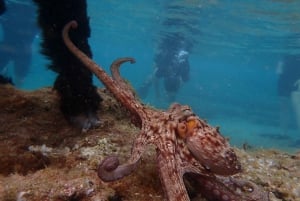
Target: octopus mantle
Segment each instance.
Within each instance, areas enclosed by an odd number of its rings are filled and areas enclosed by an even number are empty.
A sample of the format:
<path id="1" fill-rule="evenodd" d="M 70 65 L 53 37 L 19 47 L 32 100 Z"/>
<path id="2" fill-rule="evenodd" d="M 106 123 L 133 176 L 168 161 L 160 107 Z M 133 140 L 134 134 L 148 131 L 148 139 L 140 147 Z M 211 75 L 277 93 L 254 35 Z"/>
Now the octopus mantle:
<path id="1" fill-rule="evenodd" d="M 195 185 L 197 190 L 205 197 L 209 200 L 224 201 L 236 201 L 241 200 L 245 201 L 256 200 L 265 201 L 269 200 L 267 193 L 260 189 L 252 182 L 235 179 L 230 176 L 241 171 L 241 166 L 233 150 L 226 139 L 222 136 L 217 128 L 212 127 L 194 113 L 189 106 L 177 104 L 172 104 L 167 111 L 163 111 L 148 107 L 141 103 L 129 85 L 120 77 L 119 68 L 122 63 L 129 61 L 134 64 L 134 58 L 121 58 L 112 63 L 111 68 L 112 75 L 111 77 L 100 67 L 74 45 L 70 39 L 68 34 L 71 28 L 77 28 L 77 22 L 71 21 L 64 27 L 63 34 L 63 40 L 70 51 L 89 69 L 99 78 L 106 87 L 124 107 L 130 111 L 133 123 L 141 129 L 133 145 L 130 159 L 124 164 L 120 165 L 117 156 L 112 156 L 108 157 L 101 162 L 98 169 L 98 176 L 104 181 L 114 181 L 122 178 L 132 173 L 137 167 L 139 161 L 148 144 L 155 144 L 157 153 L 157 165 L 159 169 L 161 181 L 168 201 L 185 201 L 189 200 L 183 177 Z"/>

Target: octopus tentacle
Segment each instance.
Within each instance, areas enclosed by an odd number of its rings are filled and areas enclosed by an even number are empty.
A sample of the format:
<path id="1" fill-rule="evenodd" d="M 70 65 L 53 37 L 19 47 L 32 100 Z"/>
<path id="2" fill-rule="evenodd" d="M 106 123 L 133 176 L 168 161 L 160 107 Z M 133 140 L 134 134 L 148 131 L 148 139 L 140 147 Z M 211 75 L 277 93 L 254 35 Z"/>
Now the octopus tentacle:
<path id="1" fill-rule="evenodd" d="M 137 101 L 134 100 L 131 93 L 122 89 L 115 80 L 108 76 L 101 66 L 98 65 L 91 59 L 85 54 L 76 47 L 70 39 L 68 34 L 70 29 L 73 28 L 74 30 L 78 26 L 77 22 L 73 20 L 68 23 L 64 26 L 62 34 L 63 40 L 68 49 L 91 71 L 96 75 L 98 79 L 102 81 L 102 82 L 109 91 L 113 94 L 115 98 L 129 110 L 135 117 L 135 119 L 141 119 L 141 115 L 143 115 L 141 112 L 141 108 L 143 108 L 142 104 Z"/>
<path id="2" fill-rule="evenodd" d="M 203 196 L 210 201 L 236 201 L 240 200 L 247 201 L 269 201 L 269 197 L 268 193 L 264 191 L 257 187 L 254 183 L 247 181 L 242 180 L 229 177 L 222 177 L 218 176 L 216 177 L 212 175 L 208 176 L 190 173 L 187 173 L 185 178 L 190 182 L 191 182 L 193 186 L 197 188 L 197 189 L 201 194 Z"/>
<path id="3" fill-rule="evenodd" d="M 188 193 L 187 193 L 183 180 L 180 170 L 178 167 L 174 167 L 174 163 L 172 162 L 176 160 L 176 159 L 170 155 L 159 153 L 157 157 L 158 164 L 160 175 L 161 182 L 163 185 L 163 187 L 167 187 L 172 186 L 176 183 L 176 188 L 163 189 L 166 194 L 167 199 L 171 201 L 189 201 Z M 164 177 L 163 175 L 168 175 L 168 177 Z"/>
<path id="4" fill-rule="evenodd" d="M 202 176 L 194 174 L 186 174 L 186 179 L 194 184 L 192 186 L 196 188 L 196 190 L 200 192 L 202 196 L 204 196 L 207 200 L 212 201 L 236 201 L 241 200 L 240 197 L 236 200 L 237 197 L 233 191 L 229 189 L 215 178 L 216 177 L 209 178 L 211 177 Z M 247 200 L 242 200 L 245 201 Z"/>
<path id="5" fill-rule="evenodd" d="M 140 134 L 137 138 L 134 143 L 135 145 L 133 148 L 131 156 L 127 163 L 120 165 L 119 162 L 118 158 L 115 156 L 110 156 L 106 158 L 102 161 L 98 167 L 98 177 L 104 181 L 114 181 L 122 178 L 129 175 L 131 173 L 135 170 L 140 159 L 145 149 L 145 145 L 147 142 L 142 138 L 143 134 Z"/>
<path id="6" fill-rule="evenodd" d="M 117 157 L 115 156 L 111 156 L 106 158 L 99 164 L 97 172 L 98 173 L 98 177 L 107 182 L 110 181 L 114 181 L 122 178 L 130 174 L 136 169 L 137 165 L 137 163 L 121 165 L 119 165 L 119 161 Z"/>
<path id="7" fill-rule="evenodd" d="M 75 29 L 79 26 L 77 22 L 73 20 L 66 24 L 63 29 L 62 36 L 65 44 L 68 48 L 87 68 L 93 72 L 95 72 L 96 76 L 103 82 L 106 87 L 113 91 L 117 90 L 118 87 L 111 77 L 108 76 L 101 66 L 98 65 L 85 54 L 76 47 L 70 39 L 68 33 L 69 35 L 70 28 Z"/>
<path id="8" fill-rule="evenodd" d="M 126 58 L 121 58 L 117 59 L 111 64 L 110 68 L 112 75 L 112 77 L 118 84 L 120 86 L 129 93 L 132 93 L 130 94 L 134 95 L 134 92 L 129 84 L 120 76 L 120 72 L 119 69 L 122 64 L 126 62 L 130 62 L 131 64 L 135 63 L 135 59 L 130 57 L 124 57 Z"/>
<path id="9" fill-rule="evenodd" d="M 269 201 L 269 193 L 264 191 L 260 188 L 254 183 L 253 182 L 235 178 L 229 177 L 230 184 L 235 188 L 242 189 L 243 191 L 244 196 L 249 197 L 249 201 L 250 200 Z M 226 179 L 225 177 L 223 180 Z"/>

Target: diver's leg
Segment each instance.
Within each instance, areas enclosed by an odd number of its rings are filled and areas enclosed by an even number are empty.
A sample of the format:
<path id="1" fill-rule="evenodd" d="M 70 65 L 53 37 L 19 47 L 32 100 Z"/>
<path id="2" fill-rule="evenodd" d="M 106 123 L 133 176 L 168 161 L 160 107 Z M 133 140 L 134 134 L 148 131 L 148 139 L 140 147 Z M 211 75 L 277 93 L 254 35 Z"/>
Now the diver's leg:
<path id="1" fill-rule="evenodd" d="M 49 68 L 58 73 L 54 86 L 61 98 L 60 101 L 60 109 L 65 116 L 73 125 L 78 126 L 84 131 L 90 129 L 91 127 L 98 126 L 100 122 L 97 116 L 97 111 L 100 105 L 102 99 L 98 93 L 96 88 L 93 84 L 93 75 L 66 47 L 61 37 L 63 27 L 72 20 L 76 20 L 78 24 L 78 28 L 71 31 L 70 33 L 70 37 L 73 43 L 77 45 L 78 48 L 90 57 L 92 57 L 92 53 L 88 41 L 90 34 L 89 18 L 87 14 L 87 0 L 50 0 L 33 0 L 38 6 L 38 21 L 42 31 L 42 51 L 47 58 L 49 58 L 50 62 Z"/>

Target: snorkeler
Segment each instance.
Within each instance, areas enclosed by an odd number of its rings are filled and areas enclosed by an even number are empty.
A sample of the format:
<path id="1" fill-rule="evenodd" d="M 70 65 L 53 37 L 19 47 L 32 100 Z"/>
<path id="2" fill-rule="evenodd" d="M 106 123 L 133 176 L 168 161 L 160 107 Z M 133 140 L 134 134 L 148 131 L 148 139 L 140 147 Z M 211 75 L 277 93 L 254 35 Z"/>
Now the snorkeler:
<path id="1" fill-rule="evenodd" d="M 164 37 L 161 41 L 158 47 L 158 51 L 155 56 L 154 61 L 155 64 L 154 68 L 154 72 L 143 84 L 138 90 L 138 94 L 143 98 L 145 98 L 151 85 L 153 84 L 155 89 L 156 95 L 159 99 L 161 97 L 160 90 L 161 92 L 160 83 L 160 79 L 163 83 L 164 89 L 167 99 L 171 102 L 175 100 L 176 94 L 183 82 L 189 81 L 189 75 L 190 65 L 188 60 L 189 56 L 188 46 L 183 36 L 179 33 L 175 33 L 171 36 L 169 35 Z"/>
<path id="2" fill-rule="evenodd" d="M 163 3 L 163 8 L 164 8 L 162 17 L 160 21 L 161 24 L 159 32 L 158 45 L 155 52 L 154 59 L 154 71 L 137 91 L 138 95 L 142 98 L 146 97 L 151 86 L 154 85 L 154 87 L 156 98 L 161 99 L 161 93 L 166 97 L 168 102 L 174 102 L 181 86 L 183 83 L 188 81 L 190 77 L 190 69 L 189 56 L 194 46 L 197 42 L 193 36 L 195 36 L 201 33 L 198 27 L 194 26 L 197 21 L 197 17 L 199 14 L 198 9 L 191 8 L 188 4 L 182 3 L 179 4 L 175 1 L 167 1 Z"/>
<path id="3" fill-rule="evenodd" d="M 285 56 L 283 61 L 277 68 L 277 73 L 279 74 L 278 85 L 278 94 L 280 98 L 280 122 L 282 131 L 284 135 L 286 135 L 289 127 L 290 122 L 289 122 L 294 115 L 290 115 L 290 105 L 293 110 L 292 112 L 294 113 L 296 118 L 296 122 L 298 126 L 298 129 L 300 129 L 300 90 L 299 86 L 300 74 L 300 55 L 288 55 L 290 56 Z"/>
<path id="4" fill-rule="evenodd" d="M 6 3 L 2 0 L 0 2 L 2 14 L 0 17 L 0 23 L 2 27 L 3 32 L 3 36 L 0 45 L 0 74 L 4 75 L 8 73 L 8 64 L 13 61 L 14 67 L 14 81 L 17 86 L 21 86 L 29 70 L 31 64 L 32 52 L 32 43 L 35 37 L 38 32 L 38 28 L 36 24 L 36 9 L 34 5 L 31 1 L 27 0 L 18 1 L 16 0 L 7 0 Z"/>

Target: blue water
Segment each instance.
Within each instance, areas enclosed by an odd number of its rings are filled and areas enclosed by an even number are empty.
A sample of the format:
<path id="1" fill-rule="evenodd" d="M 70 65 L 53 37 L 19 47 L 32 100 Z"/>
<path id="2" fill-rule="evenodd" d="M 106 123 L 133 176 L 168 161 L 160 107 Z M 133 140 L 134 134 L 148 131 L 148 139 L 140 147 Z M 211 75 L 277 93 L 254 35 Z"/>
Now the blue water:
<path id="1" fill-rule="evenodd" d="M 287 1 L 281 0 L 266 1 L 254 0 L 233 1 L 229 0 L 168 1 L 154 0 L 150 1 L 144 0 L 121 1 L 113 0 L 88 0 L 88 10 L 92 34 L 89 41 L 92 48 L 94 60 L 107 70 L 113 60 L 119 57 L 131 56 L 137 59 L 136 64 L 125 64 L 121 71 L 122 75 L 131 82 L 134 88 L 138 88 L 153 71 L 153 61 L 157 46 L 161 38 L 179 30 L 194 44 L 190 53 L 191 75 L 190 80 L 181 87 L 176 97 L 176 102 L 190 105 L 199 116 L 207 120 L 210 124 L 221 127 L 221 132 L 230 139 L 231 143 L 237 146 L 241 146 L 246 143 L 254 147 L 276 148 L 291 151 L 300 149 L 300 132 L 297 127 L 295 113 L 288 99 L 284 103 L 286 110 L 283 114 L 281 105 L 282 101 L 279 97 L 277 91 L 278 74 L 276 69 L 284 54 L 300 54 L 300 1 L 294 0 Z M 30 72 L 24 83 L 20 88 L 27 90 L 32 90 L 52 85 L 55 78 L 55 74 L 46 69 L 47 61 L 39 52 L 40 37 L 38 33 L 33 44 L 33 61 Z M 170 104 L 167 100 L 157 98 L 153 90 L 151 90 L 144 102 L 164 109 Z M 168 26 L 163 23 L 167 19 L 173 19 L 182 21 L 184 25 Z M 95 85 L 102 87 L 101 83 L 95 79 Z M 13 76 L 13 70 L 9 67 L 9 71 Z"/>

